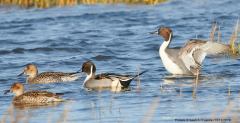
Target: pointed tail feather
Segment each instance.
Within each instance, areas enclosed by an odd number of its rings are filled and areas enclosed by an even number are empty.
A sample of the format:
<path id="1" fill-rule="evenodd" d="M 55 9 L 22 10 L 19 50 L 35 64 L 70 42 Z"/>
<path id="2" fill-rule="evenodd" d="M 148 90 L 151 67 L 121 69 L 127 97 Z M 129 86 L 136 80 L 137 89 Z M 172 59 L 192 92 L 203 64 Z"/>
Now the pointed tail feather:
<path id="1" fill-rule="evenodd" d="M 140 73 L 139 72 L 139 76 L 148 71 L 150 70 L 146 70 Z M 134 78 L 138 76 L 137 74 L 135 77 L 134 75 Z"/>
<path id="2" fill-rule="evenodd" d="M 58 96 L 64 95 L 64 93 L 54 93 Z"/>
<path id="3" fill-rule="evenodd" d="M 121 79 L 120 82 L 123 87 L 123 88 L 127 88 L 130 84 L 132 80 L 138 76 L 138 75 L 135 75 L 135 76 L 122 80 L 124 79 Z M 140 73 L 139 74 L 139 76 L 148 71 L 149 70 L 146 70 Z"/>

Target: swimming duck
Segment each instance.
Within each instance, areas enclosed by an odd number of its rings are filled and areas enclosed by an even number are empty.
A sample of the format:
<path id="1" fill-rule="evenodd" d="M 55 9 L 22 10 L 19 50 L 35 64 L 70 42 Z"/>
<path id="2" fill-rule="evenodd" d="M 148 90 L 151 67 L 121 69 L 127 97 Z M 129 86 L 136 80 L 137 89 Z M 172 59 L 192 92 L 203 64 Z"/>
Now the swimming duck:
<path id="1" fill-rule="evenodd" d="M 12 83 L 11 89 L 4 93 L 5 94 L 12 92 L 15 92 L 16 94 L 13 98 L 12 103 L 43 103 L 56 102 L 61 101 L 59 102 L 65 101 L 69 101 L 58 96 L 63 94 L 58 94 L 47 91 L 31 91 L 24 93 L 25 89 L 22 83 L 18 82 L 17 82 L 13 84 Z"/>
<path id="2" fill-rule="evenodd" d="M 25 68 L 24 72 L 18 75 L 19 76 L 25 75 L 29 75 L 29 76 L 26 81 L 26 83 L 35 84 L 40 84 L 56 82 L 61 82 L 65 81 L 63 82 L 73 81 L 80 77 L 84 75 L 85 74 L 79 75 L 72 75 L 80 72 L 78 71 L 74 73 L 70 73 L 54 72 L 45 72 L 38 74 L 38 71 L 36 66 L 32 64 L 30 65 L 29 65 Z"/>
<path id="3" fill-rule="evenodd" d="M 199 70 L 202 66 L 201 64 L 203 60 L 207 54 L 211 54 L 218 53 L 230 50 L 232 48 L 228 45 L 226 45 L 219 43 L 207 41 L 192 39 L 188 40 L 185 44 L 181 49 L 173 49 L 169 48 L 169 46 L 172 40 L 173 35 L 172 30 L 166 27 L 162 27 L 157 30 L 159 31 L 151 32 L 149 33 L 154 34 L 158 34 L 164 37 L 164 41 L 160 47 L 159 52 L 162 61 L 164 66 L 170 74 L 176 74 L 197 75 L 197 70 Z"/>
<path id="4" fill-rule="evenodd" d="M 119 75 L 111 73 L 104 73 L 97 75 L 95 75 L 96 69 L 95 65 L 91 62 L 85 62 L 82 66 L 82 72 L 88 73 L 87 74 L 87 76 L 83 84 L 84 87 L 87 88 L 103 87 L 120 87 L 127 88 L 132 80 L 139 75 L 131 76 L 133 75 Z M 146 72 L 147 72 L 147 70 L 139 74 L 140 75 Z"/>

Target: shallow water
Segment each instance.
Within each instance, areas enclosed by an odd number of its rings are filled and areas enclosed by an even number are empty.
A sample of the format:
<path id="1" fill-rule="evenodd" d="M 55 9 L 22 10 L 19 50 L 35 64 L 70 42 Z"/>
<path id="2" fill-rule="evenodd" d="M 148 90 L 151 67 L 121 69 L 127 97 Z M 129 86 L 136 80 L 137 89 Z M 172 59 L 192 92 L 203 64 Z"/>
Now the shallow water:
<path id="1" fill-rule="evenodd" d="M 194 77 L 181 77 L 171 76 L 165 69 L 160 59 L 158 51 L 161 44 L 164 39 L 157 35 L 152 35 L 147 32 L 155 31 L 160 27 L 164 26 L 172 28 L 174 37 L 170 47 L 175 48 L 181 48 L 187 40 L 197 38 L 208 41 L 214 19 L 221 27 L 220 37 L 223 44 L 229 40 L 232 32 L 235 28 L 236 22 L 240 15 L 240 2 L 237 0 L 224 0 L 218 1 L 214 0 L 194 1 L 183 0 L 181 1 L 169 1 L 161 4 L 149 6 L 145 5 L 138 6 L 132 5 L 128 6 L 119 4 L 115 5 L 82 5 L 71 7 L 26 10 L 5 12 L 0 12 L 0 40 L 1 44 L 0 51 L 1 58 L 0 63 L 0 100 L 1 108 L 0 119 L 3 119 L 8 110 L 11 106 L 11 101 L 14 94 L 2 94 L 15 82 L 19 82 L 23 83 L 25 87 L 29 87 L 24 91 L 39 90 L 45 90 L 57 93 L 64 93 L 63 98 L 72 99 L 69 103 L 65 102 L 49 106 L 27 107 L 27 109 L 15 108 L 13 115 L 13 119 L 23 112 L 24 116 L 18 120 L 23 122 L 27 120 L 30 122 L 55 122 L 59 120 L 64 120 L 64 112 L 68 104 L 67 122 L 81 122 L 139 122 L 144 119 L 151 118 L 151 122 L 157 122 L 162 121 L 175 122 L 175 119 L 232 119 L 233 116 L 239 117 L 239 106 L 238 102 L 239 98 L 239 59 L 223 56 L 217 58 L 208 55 L 203 62 L 202 72 L 207 73 L 199 77 L 199 84 L 197 90 L 196 99 L 193 99 L 193 87 Z M 103 73 L 108 72 L 120 74 L 136 74 L 140 65 L 140 72 L 149 69 L 148 72 L 140 76 L 141 82 L 141 91 L 136 91 L 137 85 L 137 81 L 135 78 L 130 85 L 132 91 L 116 93 L 111 110 L 109 110 L 114 92 L 106 91 L 101 92 L 100 104 L 98 91 L 87 91 L 82 85 L 86 76 L 80 78 L 73 82 L 67 82 L 47 84 L 29 85 L 25 83 L 27 76 L 18 77 L 17 75 L 22 73 L 27 64 L 35 64 L 38 68 L 39 73 L 47 71 L 66 72 L 74 72 L 79 70 L 82 64 L 87 61 L 91 61 L 97 66 L 97 73 Z M 233 107 L 230 113 L 227 113 L 226 118 L 221 118 L 222 114 L 228 106 L 228 89 L 230 85 L 231 90 L 230 103 Z M 180 85 L 182 90 L 182 100 L 177 96 L 175 90 L 180 95 Z M 107 104 L 104 114 L 101 112 Z M 6 119 L 6 123 L 10 121 L 10 116 Z M 161 93 L 160 85 L 164 85 Z M 170 85 L 175 89 L 173 90 Z"/>

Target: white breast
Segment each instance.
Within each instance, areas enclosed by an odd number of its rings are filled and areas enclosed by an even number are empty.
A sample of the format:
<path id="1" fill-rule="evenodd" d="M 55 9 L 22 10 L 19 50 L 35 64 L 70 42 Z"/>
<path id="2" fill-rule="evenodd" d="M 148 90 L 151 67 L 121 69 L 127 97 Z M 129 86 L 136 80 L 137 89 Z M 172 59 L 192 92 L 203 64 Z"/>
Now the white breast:
<path id="1" fill-rule="evenodd" d="M 169 41 L 164 41 L 159 50 L 159 53 L 163 64 L 167 71 L 172 74 L 184 74 L 183 70 L 174 62 L 169 58 L 167 52 L 166 54 L 165 50 L 169 44 L 171 42 Z"/>
<path id="2" fill-rule="evenodd" d="M 120 83 L 119 79 L 115 79 L 117 80 L 112 81 L 112 87 L 117 87 L 115 86 L 122 87 L 121 83 Z"/>
<path id="3" fill-rule="evenodd" d="M 85 82 L 87 82 L 92 76 L 93 66 L 91 66 L 91 72 L 89 76 L 88 74 L 83 84 L 84 86 Z"/>

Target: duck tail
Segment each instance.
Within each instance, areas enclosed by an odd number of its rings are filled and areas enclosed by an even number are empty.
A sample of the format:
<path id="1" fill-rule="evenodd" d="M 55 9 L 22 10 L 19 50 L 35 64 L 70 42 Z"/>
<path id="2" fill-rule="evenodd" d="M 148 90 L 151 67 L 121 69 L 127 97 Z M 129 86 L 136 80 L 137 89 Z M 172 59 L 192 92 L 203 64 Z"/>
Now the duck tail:
<path id="1" fill-rule="evenodd" d="M 64 95 L 64 93 L 54 93 L 58 96 Z"/>
<path id="2" fill-rule="evenodd" d="M 127 79 L 121 80 L 120 81 L 123 88 L 127 88 L 130 84 L 132 80 L 138 76 L 139 75 L 136 75 L 132 77 Z M 138 74 L 141 75 L 149 70 L 146 70 Z"/>
<path id="3" fill-rule="evenodd" d="M 148 71 L 150 70 L 146 70 L 140 73 L 139 74 L 139 76 L 143 74 Z M 138 76 L 138 75 L 135 75 L 134 78 Z"/>

